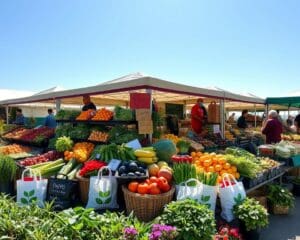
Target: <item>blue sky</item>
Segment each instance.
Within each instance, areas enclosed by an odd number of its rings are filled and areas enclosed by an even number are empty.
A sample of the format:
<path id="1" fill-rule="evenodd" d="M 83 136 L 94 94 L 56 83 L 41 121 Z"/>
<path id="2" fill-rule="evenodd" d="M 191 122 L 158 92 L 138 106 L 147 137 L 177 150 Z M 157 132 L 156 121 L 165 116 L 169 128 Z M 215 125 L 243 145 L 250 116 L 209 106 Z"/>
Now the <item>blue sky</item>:
<path id="1" fill-rule="evenodd" d="M 42 0 L 3 0 L 0 4 L 0 88 L 22 89 L 38 91 L 58 85 L 68 88 L 81 87 L 96 84 L 134 72 L 142 72 L 168 80 L 198 86 L 216 86 L 237 92 L 249 92 L 262 96 L 274 96 L 300 89 L 300 0 L 242 0 L 203 1 L 199 0 L 106 0 Z"/>

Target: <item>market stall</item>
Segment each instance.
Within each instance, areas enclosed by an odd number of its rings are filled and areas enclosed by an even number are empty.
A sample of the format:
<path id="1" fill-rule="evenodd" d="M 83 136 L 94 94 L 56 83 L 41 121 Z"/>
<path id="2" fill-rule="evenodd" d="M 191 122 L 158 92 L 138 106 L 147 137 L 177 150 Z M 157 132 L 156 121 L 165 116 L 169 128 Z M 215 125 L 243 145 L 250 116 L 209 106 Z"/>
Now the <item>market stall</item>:
<path id="1" fill-rule="evenodd" d="M 267 218 L 266 210 L 257 203 L 246 198 L 246 193 L 281 176 L 285 170 L 284 165 L 267 157 L 257 156 L 237 147 L 234 143 L 229 148 L 221 133 L 225 131 L 224 102 L 234 102 L 261 103 L 261 100 L 250 96 L 243 96 L 215 89 L 206 89 L 186 86 L 139 74 L 135 74 L 87 88 L 42 93 L 24 98 L 1 101 L 0 104 L 7 106 L 12 104 L 42 102 L 56 104 L 57 108 L 56 120 L 58 124 L 56 130 L 42 127 L 30 129 L 20 127 L 3 132 L 2 139 L 7 143 L 0 147 L 0 164 L 7 164 L 6 178 L 1 185 L 5 184 L 9 193 L 14 194 L 15 178 L 19 179 L 16 184 L 17 202 L 23 206 L 34 202 L 43 207 L 47 201 L 54 201 L 54 208 L 58 211 L 79 205 L 97 210 L 124 210 L 128 215 L 132 212 L 140 221 L 147 222 L 157 218 L 159 223 L 174 226 L 181 230 L 177 234 L 188 233 L 184 226 L 171 219 L 181 211 L 172 212 L 172 218 L 168 215 L 172 209 L 180 209 L 185 215 L 189 208 L 194 209 L 202 218 L 201 222 L 194 218 L 190 224 L 196 224 L 198 229 L 207 228 L 205 231 L 199 230 L 194 232 L 191 239 L 211 239 L 215 232 L 214 213 L 228 222 L 240 216 L 238 210 L 232 210 L 237 203 L 246 204 L 249 200 L 252 207 L 260 210 L 260 217 Z M 182 137 L 164 132 L 160 125 L 160 114 L 152 109 L 154 100 L 160 106 L 165 106 L 158 109 L 178 112 L 178 108 L 174 108 L 174 104 L 186 106 L 194 103 L 198 97 L 203 98 L 205 103 L 209 103 L 208 110 L 214 113 L 213 125 L 219 125 L 218 135 L 213 131 L 209 139 L 203 138 L 189 131 Z M 99 106 L 97 110 L 89 109 L 85 111 L 67 110 L 61 108 L 62 104 L 74 104 L 81 105 L 81 96 L 89 94 L 93 102 Z M 155 142 L 149 142 L 148 136 L 154 135 L 157 129 L 160 134 L 155 136 Z M 255 223 L 254 229 L 265 226 L 262 221 Z M 32 144 L 38 144 L 39 149 L 33 148 Z M 180 111 L 184 116 L 184 110 L 181 106 Z M 212 226 L 208 230 L 207 223 Z M 217 204 L 219 197 L 221 204 Z"/>

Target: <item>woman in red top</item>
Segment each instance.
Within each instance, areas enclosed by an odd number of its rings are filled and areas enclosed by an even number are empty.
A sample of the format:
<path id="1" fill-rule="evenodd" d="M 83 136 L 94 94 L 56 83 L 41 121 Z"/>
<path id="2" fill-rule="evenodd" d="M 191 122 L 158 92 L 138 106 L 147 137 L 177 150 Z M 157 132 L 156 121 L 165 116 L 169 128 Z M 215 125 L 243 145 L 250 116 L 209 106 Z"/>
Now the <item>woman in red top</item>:
<path id="1" fill-rule="evenodd" d="M 281 141 L 281 135 L 283 131 L 283 127 L 281 123 L 278 119 L 278 115 L 276 111 L 272 110 L 271 110 L 268 115 L 268 120 L 263 123 L 262 129 L 262 133 L 266 135 L 266 143 L 269 144 L 273 143 L 277 143 Z"/>
<path id="2" fill-rule="evenodd" d="M 204 112 L 202 108 L 203 99 L 198 99 L 196 104 L 192 107 L 191 112 L 191 123 L 193 131 L 197 133 L 198 134 L 200 134 L 202 130 L 202 123 L 204 119 Z"/>

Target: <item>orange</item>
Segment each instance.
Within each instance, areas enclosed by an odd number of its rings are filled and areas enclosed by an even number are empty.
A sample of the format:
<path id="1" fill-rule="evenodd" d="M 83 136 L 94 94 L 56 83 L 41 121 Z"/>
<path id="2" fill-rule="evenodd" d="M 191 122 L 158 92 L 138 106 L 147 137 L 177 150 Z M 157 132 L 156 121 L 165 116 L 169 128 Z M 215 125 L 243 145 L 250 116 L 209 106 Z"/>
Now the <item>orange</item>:
<path id="1" fill-rule="evenodd" d="M 226 160 L 223 158 L 219 158 L 218 161 L 218 163 L 222 165 L 226 163 Z"/>
<path id="2" fill-rule="evenodd" d="M 214 157 L 213 156 L 212 161 L 213 164 L 218 163 L 218 158 Z"/>
<path id="3" fill-rule="evenodd" d="M 203 166 L 207 167 L 211 165 L 212 164 L 211 160 L 204 160 L 203 165 Z"/>
<path id="4" fill-rule="evenodd" d="M 232 166 L 228 163 L 225 163 L 223 166 L 223 168 L 227 170 L 228 169 Z"/>
<path id="5" fill-rule="evenodd" d="M 220 173 L 221 177 L 222 175 L 227 173 L 226 170 L 221 170 Z"/>
<path id="6" fill-rule="evenodd" d="M 194 157 L 196 156 L 196 152 L 191 152 L 191 156 Z"/>
<path id="7" fill-rule="evenodd" d="M 199 158 L 200 156 L 201 158 L 202 154 L 201 152 L 197 152 L 196 154 Z"/>
<path id="8" fill-rule="evenodd" d="M 214 172 L 215 170 L 213 166 L 209 166 L 208 168 L 208 172 Z"/>
<path id="9" fill-rule="evenodd" d="M 218 164 L 216 164 L 215 167 L 215 171 L 219 171 L 218 172 L 222 170 L 222 165 Z"/>
<path id="10" fill-rule="evenodd" d="M 237 171 L 237 167 L 235 166 L 231 166 L 231 169 L 233 173 L 236 173 Z"/>

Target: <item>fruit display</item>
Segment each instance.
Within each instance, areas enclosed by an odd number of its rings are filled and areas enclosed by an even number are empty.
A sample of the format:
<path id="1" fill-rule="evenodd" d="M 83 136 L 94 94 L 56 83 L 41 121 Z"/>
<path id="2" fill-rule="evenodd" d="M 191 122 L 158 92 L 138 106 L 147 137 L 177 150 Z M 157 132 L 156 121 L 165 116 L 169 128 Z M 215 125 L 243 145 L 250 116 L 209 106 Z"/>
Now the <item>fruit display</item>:
<path id="1" fill-rule="evenodd" d="M 75 159 L 79 162 L 84 162 L 88 160 L 94 148 L 94 144 L 86 142 L 78 142 L 80 143 L 76 143 L 73 148 L 72 151 L 65 151 L 64 154 L 65 160 L 70 160 L 74 158 Z"/>
<path id="2" fill-rule="evenodd" d="M 120 165 L 117 170 L 117 176 L 121 177 L 132 178 L 136 178 L 143 177 L 147 176 L 147 169 L 144 164 L 139 163 L 141 162 L 135 161 L 123 161 Z"/>
<path id="3" fill-rule="evenodd" d="M 166 134 L 162 136 L 162 139 L 165 139 L 170 140 L 176 145 L 179 140 L 181 140 L 181 138 L 173 134 Z"/>
<path id="4" fill-rule="evenodd" d="M 300 135 L 296 134 L 282 134 L 282 138 L 283 140 L 292 141 L 300 141 Z"/>
<path id="5" fill-rule="evenodd" d="M 108 133 L 99 131 L 93 130 L 90 135 L 88 139 L 88 140 L 92 141 L 103 142 L 107 142 L 109 137 L 109 134 Z"/>
<path id="6" fill-rule="evenodd" d="M 154 163 L 158 161 L 158 159 L 155 152 L 153 147 L 148 147 L 144 148 L 138 149 L 134 151 L 134 154 L 138 160 L 139 161 L 146 164 L 150 164 Z"/>
<path id="7" fill-rule="evenodd" d="M 164 177 L 151 177 L 145 181 L 140 183 L 135 181 L 129 183 L 128 186 L 128 190 L 135 193 L 144 194 L 148 194 L 155 195 L 167 192 L 171 189 L 171 187 L 168 182 Z"/>
<path id="8" fill-rule="evenodd" d="M 159 161 L 163 161 L 170 162 L 173 155 L 177 153 L 177 150 L 175 144 L 170 140 L 162 139 L 152 145 L 154 147 L 157 157 Z"/>
<path id="9" fill-rule="evenodd" d="M 17 144 L 10 144 L 12 145 L 8 145 L 0 147 L 0 153 L 6 155 L 17 154 L 24 153 L 28 153 L 32 150 L 28 147 L 27 147 Z"/>
<path id="10" fill-rule="evenodd" d="M 214 153 L 210 153 L 192 152 L 191 155 L 193 157 L 193 161 L 196 167 L 197 173 L 206 172 L 214 172 L 218 174 L 219 176 L 219 180 L 221 180 L 222 175 L 226 173 L 228 173 L 234 175 L 236 179 L 239 179 L 240 175 L 238 171 L 236 166 L 229 163 L 226 159 L 224 155 Z"/>
<path id="11" fill-rule="evenodd" d="M 5 134 L 3 137 L 7 139 L 13 139 L 17 140 L 21 139 L 21 138 L 23 135 L 28 133 L 29 131 L 30 133 L 30 129 L 28 129 L 20 127 Z"/>
<path id="12" fill-rule="evenodd" d="M 260 165 L 262 168 L 263 169 L 268 169 L 266 170 L 278 167 L 281 165 L 279 162 L 275 161 L 272 159 L 266 157 L 262 157 L 257 159 L 261 160 L 260 161 Z"/>
<path id="13" fill-rule="evenodd" d="M 86 120 L 90 120 L 95 114 L 95 110 L 90 109 L 86 111 L 82 111 L 79 115 L 80 116 L 77 116 L 76 120 L 82 120 L 82 121 Z"/>
<path id="14" fill-rule="evenodd" d="M 105 108 L 100 108 L 102 109 L 97 110 L 95 115 L 93 116 L 91 120 L 94 121 L 108 121 L 112 119 L 114 114 L 113 112 Z"/>
<path id="15" fill-rule="evenodd" d="M 172 168 L 170 168 L 167 162 L 161 161 L 160 162 L 154 163 L 147 166 L 147 168 L 148 166 L 149 176 L 156 176 L 156 177 L 160 175 L 163 175 L 164 173 L 164 171 L 161 171 L 159 170 L 166 169 L 168 170 L 170 174 L 169 173 L 169 177 L 167 177 L 167 179 L 172 177 L 171 176 L 173 175 L 173 171 Z"/>
<path id="16" fill-rule="evenodd" d="M 226 130 L 225 131 L 225 139 L 229 140 L 230 141 L 235 141 L 235 137 L 234 136 L 230 131 Z"/>
<path id="17" fill-rule="evenodd" d="M 19 164 L 23 166 L 30 166 L 45 162 L 52 161 L 56 159 L 60 158 L 61 154 L 55 151 L 49 151 L 49 152 L 42 154 L 37 155 L 37 156 L 25 158 L 24 160 L 19 161 Z"/>

